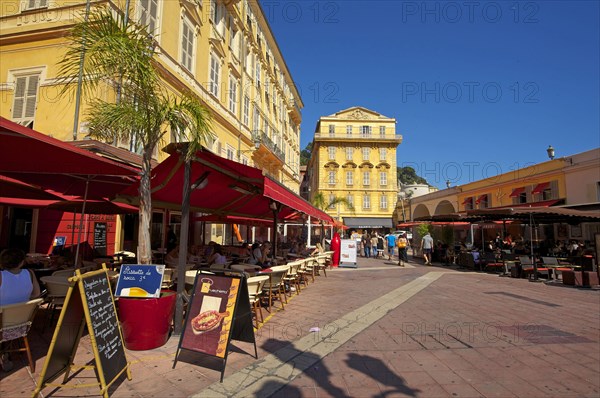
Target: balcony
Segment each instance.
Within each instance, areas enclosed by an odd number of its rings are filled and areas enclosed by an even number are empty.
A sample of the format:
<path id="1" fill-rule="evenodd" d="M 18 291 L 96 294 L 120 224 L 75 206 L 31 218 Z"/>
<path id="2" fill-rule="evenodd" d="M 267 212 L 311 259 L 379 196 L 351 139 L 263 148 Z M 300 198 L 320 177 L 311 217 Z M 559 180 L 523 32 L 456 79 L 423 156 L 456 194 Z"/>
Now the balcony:
<path id="1" fill-rule="evenodd" d="M 285 163 L 285 155 L 283 151 L 261 130 L 253 130 L 252 137 L 253 141 L 257 144 L 257 148 L 255 152 L 255 156 L 261 161 L 270 164 L 277 164 L 281 166 Z"/>
<path id="2" fill-rule="evenodd" d="M 393 142 L 399 144 L 403 141 L 403 136 L 399 134 L 388 134 L 384 135 L 376 134 L 365 134 L 359 133 L 349 134 L 345 131 L 341 132 L 315 132 L 315 139 L 322 141 L 359 141 L 382 142 Z"/>

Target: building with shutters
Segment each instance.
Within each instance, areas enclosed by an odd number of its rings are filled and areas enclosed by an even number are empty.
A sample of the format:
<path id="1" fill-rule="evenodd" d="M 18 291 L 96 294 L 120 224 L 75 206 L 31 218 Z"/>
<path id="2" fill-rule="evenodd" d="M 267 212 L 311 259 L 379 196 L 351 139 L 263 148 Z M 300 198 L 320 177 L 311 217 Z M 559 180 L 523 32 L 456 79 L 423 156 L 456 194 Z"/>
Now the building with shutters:
<path id="1" fill-rule="evenodd" d="M 164 84 L 175 94 L 189 89 L 202 100 L 213 116 L 213 141 L 208 144 L 209 149 L 220 156 L 257 167 L 298 194 L 300 181 L 300 132 L 302 100 L 260 4 L 254 0 L 204 0 L 182 1 L 154 0 L 120 0 L 116 1 L 90 1 L 92 8 L 106 6 L 146 26 L 155 41 L 158 62 Z M 86 97 L 82 97 L 81 110 L 76 114 L 75 90 L 68 96 L 58 95 L 63 87 L 57 79 L 58 63 L 66 52 L 66 35 L 76 22 L 82 19 L 86 6 L 86 0 L 2 0 L 0 8 L 0 115 L 63 141 L 80 141 L 86 139 Z M 159 246 L 167 224 L 178 225 L 178 213 L 158 209 L 153 218 L 153 233 Z M 217 241 L 227 240 L 232 232 L 213 224 L 208 236 Z M 98 97 L 108 100 L 116 98 L 114 87 L 97 92 Z M 135 153 L 140 150 L 135 142 L 120 142 L 115 145 Z M 158 147 L 154 159 L 159 162 L 167 156 Z M 165 145 L 174 138 L 167 137 Z"/>
<path id="2" fill-rule="evenodd" d="M 402 136 L 396 133 L 396 120 L 371 110 L 361 107 L 353 107 L 328 116 L 321 117 L 316 126 L 311 157 L 307 170 L 309 196 L 312 201 L 317 192 L 321 192 L 326 202 L 331 203 L 336 197 L 345 198 L 353 209 L 342 203 L 326 209 L 327 214 L 344 222 L 346 226 L 355 229 L 374 229 L 393 228 L 392 218 L 396 205 L 398 191 L 396 151 L 397 147 L 402 141 Z"/>

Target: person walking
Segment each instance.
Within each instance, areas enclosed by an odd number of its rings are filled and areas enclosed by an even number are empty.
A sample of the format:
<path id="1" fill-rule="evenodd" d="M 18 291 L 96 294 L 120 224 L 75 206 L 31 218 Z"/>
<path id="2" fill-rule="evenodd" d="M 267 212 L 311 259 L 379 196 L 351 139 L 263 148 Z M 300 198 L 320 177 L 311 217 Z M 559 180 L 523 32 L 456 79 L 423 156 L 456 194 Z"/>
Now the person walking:
<path id="1" fill-rule="evenodd" d="M 408 262 L 407 252 L 408 242 L 407 238 L 405 233 L 402 233 L 398 238 L 397 242 L 398 250 L 398 255 L 399 259 L 398 264 L 399 266 L 404 267 L 404 263 Z"/>
<path id="2" fill-rule="evenodd" d="M 363 243 L 365 255 L 366 258 L 369 258 L 371 254 L 371 246 L 372 248 L 371 240 L 371 236 L 365 231 L 364 235 L 363 236 Z"/>
<path id="3" fill-rule="evenodd" d="M 396 237 L 394 234 L 390 233 L 386 235 L 386 239 L 388 248 L 388 260 L 392 261 L 392 257 L 394 254 L 394 250 L 396 246 Z"/>
<path id="4" fill-rule="evenodd" d="M 425 265 L 431 265 L 432 253 L 434 241 L 429 232 L 427 232 L 425 236 L 422 238 L 420 247 L 425 261 Z"/>

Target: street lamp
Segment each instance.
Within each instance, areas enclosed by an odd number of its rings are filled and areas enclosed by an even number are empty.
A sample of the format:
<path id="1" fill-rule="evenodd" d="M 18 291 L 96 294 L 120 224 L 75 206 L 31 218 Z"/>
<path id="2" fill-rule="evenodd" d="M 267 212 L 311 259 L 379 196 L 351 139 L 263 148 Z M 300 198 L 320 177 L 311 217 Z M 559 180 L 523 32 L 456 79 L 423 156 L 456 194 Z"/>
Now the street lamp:
<path id="1" fill-rule="evenodd" d="M 553 160 L 555 156 L 555 152 L 554 148 L 550 145 L 549 146 L 546 151 L 547 151 L 547 154 L 550 160 Z"/>

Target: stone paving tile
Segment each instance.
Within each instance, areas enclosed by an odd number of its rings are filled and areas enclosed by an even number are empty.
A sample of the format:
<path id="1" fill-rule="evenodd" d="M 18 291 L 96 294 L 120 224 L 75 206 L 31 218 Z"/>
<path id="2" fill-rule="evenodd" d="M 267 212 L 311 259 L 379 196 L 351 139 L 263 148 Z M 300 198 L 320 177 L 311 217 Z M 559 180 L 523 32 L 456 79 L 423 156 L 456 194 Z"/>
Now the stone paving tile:
<path id="1" fill-rule="evenodd" d="M 480 392 L 476 390 L 469 384 L 464 383 L 462 384 L 446 384 L 441 386 L 449 395 L 453 397 L 470 398 L 478 398 L 482 396 Z"/>

